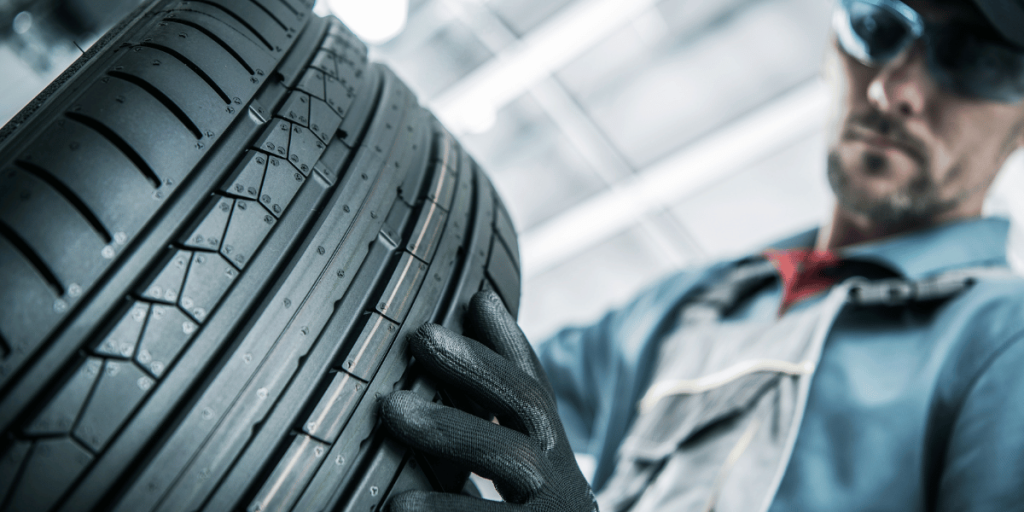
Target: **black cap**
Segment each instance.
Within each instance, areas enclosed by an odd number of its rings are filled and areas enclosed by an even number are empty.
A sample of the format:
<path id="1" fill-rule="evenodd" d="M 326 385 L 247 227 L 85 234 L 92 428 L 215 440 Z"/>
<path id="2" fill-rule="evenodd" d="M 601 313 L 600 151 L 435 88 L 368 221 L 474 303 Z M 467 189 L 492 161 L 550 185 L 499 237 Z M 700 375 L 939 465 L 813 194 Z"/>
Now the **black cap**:
<path id="1" fill-rule="evenodd" d="M 1009 42 L 1024 50 L 1024 0 L 973 0 L 973 2 L 1001 36 Z"/>

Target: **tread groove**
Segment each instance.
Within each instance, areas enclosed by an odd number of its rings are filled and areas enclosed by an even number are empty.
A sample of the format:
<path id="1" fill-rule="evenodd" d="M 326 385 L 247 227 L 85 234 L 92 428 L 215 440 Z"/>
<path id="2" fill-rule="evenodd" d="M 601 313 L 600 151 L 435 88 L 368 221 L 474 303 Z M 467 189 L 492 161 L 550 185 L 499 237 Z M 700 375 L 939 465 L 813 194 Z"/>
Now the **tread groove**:
<path id="1" fill-rule="evenodd" d="M 288 31 L 288 27 L 268 9 L 257 1 L 255 0 L 250 0 L 250 4 L 251 3 L 263 11 L 283 29 L 287 32 Z"/>
<path id="2" fill-rule="evenodd" d="M 221 46 L 237 60 L 247 71 L 250 75 L 254 75 L 255 71 L 241 56 L 236 50 L 207 28 L 197 23 L 191 21 L 174 18 L 164 18 L 164 22 L 181 24 L 191 27 L 203 33 Z"/>
<path id="3" fill-rule="evenodd" d="M 149 42 L 143 42 L 141 46 L 152 48 L 168 54 L 177 59 L 188 67 L 209 85 L 222 99 L 226 104 L 230 104 L 231 100 L 225 91 L 204 71 L 193 62 L 180 53 L 173 49 L 163 45 Z"/>
<path id="4" fill-rule="evenodd" d="M 104 137 L 120 150 L 139 170 L 151 184 L 154 189 L 161 187 L 161 179 L 149 165 L 134 148 L 112 130 L 99 121 L 87 116 L 73 112 L 66 112 L 66 117 L 83 125 L 94 130 Z"/>
<path id="5" fill-rule="evenodd" d="M 83 217 L 104 240 L 104 243 L 108 244 L 112 242 L 113 238 L 111 234 L 95 214 L 81 199 L 77 194 L 55 176 L 45 169 L 35 164 L 21 160 L 17 160 L 14 164 L 45 182 L 59 194 L 69 203 L 78 210 Z"/>
<path id="6" fill-rule="evenodd" d="M 36 269 L 48 284 L 56 291 L 58 296 L 64 296 L 64 287 L 53 272 L 34 249 L 20 236 L 4 222 L 0 219 L 0 235 L 7 239 Z"/>
<path id="7" fill-rule="evenodd" d="M 119 71 L 109 71 L 108 75 L 131 83 L 143 89 L 156 99 L 162 104 L 194 135 L 197 140 L 202 138 L 202 132 L 192 119 L 172 100 L 157 87 L 140 77 Z"/>
<path id="8" fill-rule="evenodd" d="M 298 11 L 286 0 L 277 0 L 281 3 L 291 12 L 295 15 L 298 15 Z"/>
<path id="9" fill-rule="evenodd" d="M 228 15 L 245 27 L 261 42 L 265 45 L 268 51 L 273 51 L 273 47 L 268 40 L 261 35 L 255 28 L 244 19 L 235 13 L 216 3 L 205 0 L 192 0 L 193 2 L 200 3 L 216 8 Z M 181 10 L 190 12 L 194 12 L 210 16 L 209 14 L 204 12 L 184 9 Z"/>
<path id="10" fill-rule="evenodd" d="M 0 333 L 0 360 L 7 359 L 11 352 L 11 346 L 4 337 Z"/>

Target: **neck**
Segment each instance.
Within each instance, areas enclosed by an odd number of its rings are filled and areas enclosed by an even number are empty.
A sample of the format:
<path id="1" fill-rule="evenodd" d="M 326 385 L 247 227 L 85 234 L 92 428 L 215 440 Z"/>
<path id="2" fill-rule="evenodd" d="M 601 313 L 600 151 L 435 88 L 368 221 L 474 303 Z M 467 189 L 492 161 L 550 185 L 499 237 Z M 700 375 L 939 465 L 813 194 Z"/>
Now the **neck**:
<path id="1" fill-rule="evenodd" d="M 847 211 L 836 205 L 829 223 L 820 230 L 815 245 L 815 250 L 834 250 L 857 244 L 873 241 L 938 225 L 957 220 L 980 216 L 981 209 L 959 212 L 953 215 L 946 215 L 907 225 L 897 225 L 875 222 L 865 216 Z"/>

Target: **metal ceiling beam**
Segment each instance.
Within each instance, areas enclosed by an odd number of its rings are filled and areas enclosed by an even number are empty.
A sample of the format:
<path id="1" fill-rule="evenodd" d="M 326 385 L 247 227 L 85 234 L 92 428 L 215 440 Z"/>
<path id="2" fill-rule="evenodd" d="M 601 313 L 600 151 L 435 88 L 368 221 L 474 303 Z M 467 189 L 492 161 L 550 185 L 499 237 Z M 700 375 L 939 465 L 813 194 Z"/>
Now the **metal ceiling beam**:
<path id="1" fill-rule="evenodd" d="M 549 75 L 535 83 L 523 92 L 534 98 L 568 140 L 569 144 L 575 148 L 605 185 L 612 188 L 625 177 L 633 174 L 634 170 L 614 145 L 558 81 Z M 636 219 L 639 230 L 667 261 L 677 267 L 682 267 L 687 261 L 704 254 L 684 227 L 669 215 L 659 219 L 647 216 Z M 497 54 L 517 39 L 515 35 L 501 22 L 493 12 L 482 4 L 460 0 L 442 0 L 431 5 L 444 5 L 452 14 L 469 28 L 493 53 Z M 661 19 L 657 10 L 649 9 L 632 23 L 640 22 L 649 17 Z"/>
<path id="2" fill-rule="evenodd" d="M 670 207 L 685 197 L 736 172 L 740 171 L 822 129 L 827 117 L 828 92 L 824 84 L 817 79 L 803 85 L 735 122 L 676 152 L 632 178 L 616 183 L 614 187 L 583 202 L 552 219 L 520 235 L 524 278 L 535 276 L 595 244 L 629 228 L 647 213 Z"/>
<path id="3" fill-rule="evenodd" d="M 654 6 L 658 0 L 579 0 L 570 5 L 497 55 L 492 60 L 478 68 L 440 95 L 429 102 L 431 108 L 446 125 L 456 132 L 466 129 L 466 119 L 479 118 L 481 111 L 490 115 L 525 92 L 532 86 L 564 66 Z"/>

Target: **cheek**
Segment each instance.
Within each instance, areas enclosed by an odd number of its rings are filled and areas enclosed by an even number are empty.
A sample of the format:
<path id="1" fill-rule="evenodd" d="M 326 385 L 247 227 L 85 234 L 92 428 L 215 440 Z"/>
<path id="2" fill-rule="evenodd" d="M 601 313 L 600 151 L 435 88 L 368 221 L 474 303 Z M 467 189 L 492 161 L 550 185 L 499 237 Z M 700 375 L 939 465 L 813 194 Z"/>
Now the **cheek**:
<path id="1" fill-rule="evenodd" d="M 828 131 L 829 138 L 834 144 L 838 143 L 843 127 L 851 115 L 862 113 L 871 108 L 868 102 L 866 90 L 874 74 L 874 70 L 863 65 L 848 56 L 836 47 L 834 42 L 832 47 L 826 57 L 825 66 L 825 73 L 831 88 L 830 120 Z"/>
<path id="2" fill-rule="evenodd" d="M 932 166 L 938 182 L 960 183 L 969 188 L 992 179 L 1010 152 L 1017 147 L 1020 128 L 1020 116 L 1003 105 L 990 107 L 974 104 L 973 105 L 951 106 L 940 110 L 941 114 L 934 117 L 933 128 L 936 142 L 932 149 Z"/>

